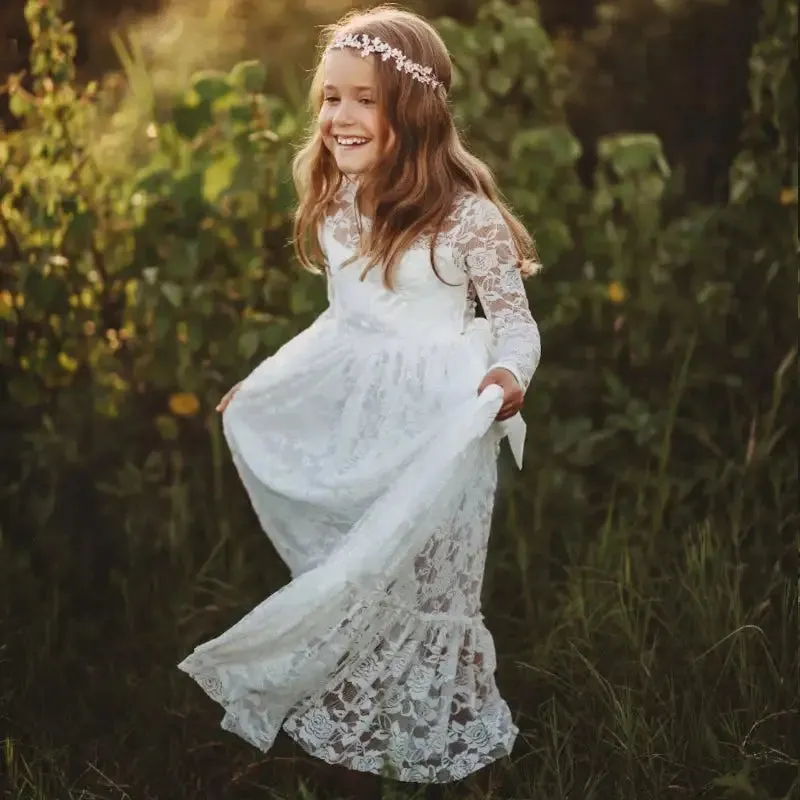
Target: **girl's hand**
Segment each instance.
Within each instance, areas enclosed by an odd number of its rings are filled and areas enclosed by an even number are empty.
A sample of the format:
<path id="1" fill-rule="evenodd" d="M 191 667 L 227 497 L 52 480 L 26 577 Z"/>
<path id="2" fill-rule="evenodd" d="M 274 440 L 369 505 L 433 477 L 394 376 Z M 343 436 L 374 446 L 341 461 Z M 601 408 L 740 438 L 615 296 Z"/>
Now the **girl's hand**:
<path id="1" fill-rule="evenodd" d="M 486 374 L 478 388 L 479 395 L 490 385 L 495 384 L 502 388 L 504 396 L 503 403 L 496 417 L 496 421 L 502 421 L 511 417 L 523 407 L 524 399 L 524 392 L 514 376 L 510 371 L 504 368 L 499 367 L 491 370 Z"/>
<path id="2" fill-rule="evenodd" d="M 226 409 L 233 397 L 241 386 L 241 382 L 239 382 L 226 393 L 220 401 L 218 405 L 216 406 L 216 410 L 221 413 Z"/>

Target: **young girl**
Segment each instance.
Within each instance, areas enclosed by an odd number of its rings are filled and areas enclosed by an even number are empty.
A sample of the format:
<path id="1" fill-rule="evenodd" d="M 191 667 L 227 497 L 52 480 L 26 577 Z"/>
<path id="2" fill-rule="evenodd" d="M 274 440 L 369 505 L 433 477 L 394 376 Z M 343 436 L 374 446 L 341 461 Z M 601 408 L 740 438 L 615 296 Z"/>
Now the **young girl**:
<path id="1" fill-rule="evenodd" d="M 222 726 L 267 752 L 281 727 L 311 755 L 353 770 L 422 783 L 453 782 L 510 753 L 518 730 L 495 684 L 496 652 L 481 614 L 480 595 L 497 477 L 496 462 L 500 440 L 507 435 L 520 468 L 525 425 L 518 413 L 540 355 L 539 334 L 526 300 L 521 273 L 533 271 L 535 252 L 530 237 L 500 201 L 489 170 L 462 146 L 447 105 L 453 67 L 443 42 L 431 26 L 415 15 L 384 7 L 348 17 L 328 31 L 310 96 L 318 116 L 311 137 L 294 162 L 300 200 L 295 228 L 299 259 L 310 270 L 323 263 L 330 304 L 313 324 L 261 364 L 220 402 L 224 431 L 237 468 L 261 523 L 294 579 L 216 639 L 200 646 L 179 665 L 226 709 Z M 476 298 L 487 319 L 475 318 Z"/>

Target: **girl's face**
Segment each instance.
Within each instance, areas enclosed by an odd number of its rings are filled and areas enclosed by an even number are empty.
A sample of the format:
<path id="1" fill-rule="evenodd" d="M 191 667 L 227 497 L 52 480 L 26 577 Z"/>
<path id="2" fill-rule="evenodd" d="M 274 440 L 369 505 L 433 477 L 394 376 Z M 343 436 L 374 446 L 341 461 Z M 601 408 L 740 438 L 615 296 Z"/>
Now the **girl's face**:
<path id="1" fill-rule="evenodd" d="M 364 174 L 373 169 L 379 161 L 384 144 L 381 140 L 382 120 L 377 104 L 377 86 L 373 56 L 363 57 L 359 54 L 344 49 L 331 51 L 325 56 L 324 69 L 323 102 L 319 115 L 320 130 L 325 145 L 332 154 L 341 172 L 353 176 Z"/>

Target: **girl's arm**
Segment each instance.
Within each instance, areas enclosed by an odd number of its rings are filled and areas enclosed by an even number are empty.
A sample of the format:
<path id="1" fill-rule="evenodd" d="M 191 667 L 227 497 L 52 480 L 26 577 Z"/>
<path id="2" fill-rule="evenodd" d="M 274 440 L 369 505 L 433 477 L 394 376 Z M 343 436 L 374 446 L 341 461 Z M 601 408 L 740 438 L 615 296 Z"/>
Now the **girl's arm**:
<path id="1" fill-rule="evenodd" d="M 531 313 L 518 263 L 518 258 L 511 233 L 496 205 L 486 198 L 474 196 L 468 199 L 462 215 L 462 232 L 457 239 L 466 273 L 473 284 L 495 338 L 495 361 L 489 369 L 504 368 L 511 372 L 524 391 L 528 386 L 540 360 L 541 345 L 538 327 Z"/>

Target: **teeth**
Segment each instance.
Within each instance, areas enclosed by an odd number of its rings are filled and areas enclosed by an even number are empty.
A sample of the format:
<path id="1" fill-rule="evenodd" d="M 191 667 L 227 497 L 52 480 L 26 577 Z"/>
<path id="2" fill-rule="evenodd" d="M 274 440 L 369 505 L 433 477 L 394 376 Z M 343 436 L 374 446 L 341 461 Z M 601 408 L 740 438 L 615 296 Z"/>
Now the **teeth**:
<path id="1" fill-rule="evenodd" d="M 362 144 L 366 143 L 367 139 L 348 137 L 337 137 L 338 143 L 342 145 L 349 145 Z"/>

